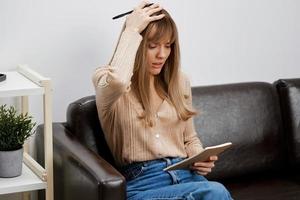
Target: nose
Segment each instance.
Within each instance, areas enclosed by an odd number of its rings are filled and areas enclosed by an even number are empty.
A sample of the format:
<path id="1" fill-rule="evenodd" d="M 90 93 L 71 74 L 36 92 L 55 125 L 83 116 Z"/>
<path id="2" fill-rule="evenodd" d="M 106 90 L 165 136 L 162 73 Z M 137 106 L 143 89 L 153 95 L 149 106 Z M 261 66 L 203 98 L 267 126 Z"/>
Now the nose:
<path id="1" fill-rule="evenodd" d="M 158 52 L 157 53 L 157 57 L 162 59 L 167 57 L 168 53 L 168 49 L 164 47 L 160 47 Z"/>

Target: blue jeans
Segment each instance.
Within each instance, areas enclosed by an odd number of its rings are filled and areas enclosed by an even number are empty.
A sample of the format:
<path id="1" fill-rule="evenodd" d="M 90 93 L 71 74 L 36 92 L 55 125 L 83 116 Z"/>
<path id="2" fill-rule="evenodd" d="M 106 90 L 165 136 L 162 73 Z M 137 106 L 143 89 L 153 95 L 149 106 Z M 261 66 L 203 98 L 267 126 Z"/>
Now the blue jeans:
<path id="1" fill-rule="evenodd" d="M 130 200 L 197 200 L 230 200 L 231 196 L 225 187 L 221 184 L 217 182 L 209 181 L 207 179 L 193 171 L 189 170 L 177 170 L 165 172 L 162 170 L 166 167 L 174 163 L 179 162 L 183 158 L 164 158 L 150 161 L 134 163 L 126 166 L 120 170 L 126 179 L 127 183 L 127 199 Z"/>

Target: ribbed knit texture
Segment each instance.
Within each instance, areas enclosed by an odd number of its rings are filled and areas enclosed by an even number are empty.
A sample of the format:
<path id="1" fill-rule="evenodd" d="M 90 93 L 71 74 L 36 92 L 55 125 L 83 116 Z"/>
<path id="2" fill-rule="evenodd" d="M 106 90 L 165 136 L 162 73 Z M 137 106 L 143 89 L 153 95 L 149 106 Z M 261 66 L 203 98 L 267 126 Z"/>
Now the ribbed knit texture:
<path id="1" fill-rule="evenodd" d="M 93 76 L 93 83 L 95 87 L 97 108 L 100 121 L 102 127 L 109 147 L 118 165 L 121 166 L 134 162 L 151 160 L 163 157 L 187 157 L 196 154 L 202 150 L 202 145 L 195 131 L 192 117 L 186 121 L 179 120 L 175 108 L 165 100 L 160 106 L 156 114 L 156 122 L 154 127 L 147 126 L 144 120 L 139 118 L 143 112 L 142 104 L 135 97 L 130 89 L 131 80 L 136 52 L 143 37 L 138 33 L 125 30 L 122 33 L 112 60 L 109 66 L 97 68 Z M 190 83 L 186 76 L 182 75 L 182 84 L 185 89 L 185 94 L 189 96 L 187 104 L 192 104 Z"/>

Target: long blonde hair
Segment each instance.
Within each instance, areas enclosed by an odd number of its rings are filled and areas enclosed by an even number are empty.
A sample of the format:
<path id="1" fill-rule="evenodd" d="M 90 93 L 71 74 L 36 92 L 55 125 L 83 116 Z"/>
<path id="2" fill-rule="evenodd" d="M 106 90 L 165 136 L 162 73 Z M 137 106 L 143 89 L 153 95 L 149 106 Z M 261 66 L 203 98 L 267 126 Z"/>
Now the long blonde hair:
<path id="1" fill-rule="evenodd" d="M 186 100 L 187 96 L 185 96 L 182 85 L 180 85 L 180 54 L 177 28 L 175 23 L 169 14 L 166 10 L 162 10 L 159 14 L 164 13 L 165 17 L 159 20 L 151 22 L 141 34 L 144 38 L 141 43 L 138 49 L 135 60 L 133 75 L 131 80 L 133 92 L 140 101 L 144 109 L 144 113 L 140 117 L 145 119 L 146 123 L 152 127 L 155 123 L 154 117 L 156 112 L 151 108 L 150 97 L 150 87 L 149 85 L 150 75 L 147 69 L 147 49 L 150 41 L 157 42 L 168 37 L 170 38 L 171 52 L 162 69 L 159 75 L 155 75 L 154 82 L 155 88 L 159 96 L 167 101 L 175 107 L 179 119 L 186 120 L 197 113 L 187 105 Z M 150 33 L 154 30 L 155 32 L 154 36 L 150 38 Z"/>

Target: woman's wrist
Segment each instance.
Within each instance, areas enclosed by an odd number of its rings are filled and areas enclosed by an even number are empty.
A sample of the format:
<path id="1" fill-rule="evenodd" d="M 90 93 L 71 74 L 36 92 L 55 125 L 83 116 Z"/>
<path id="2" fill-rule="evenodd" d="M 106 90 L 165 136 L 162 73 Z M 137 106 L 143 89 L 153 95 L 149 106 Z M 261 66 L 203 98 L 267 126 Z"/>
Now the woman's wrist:
<path id="1" fill-rule="evenodd" d="M 137 28 L 132 28 L 128 27 L 127 29 L 126 27 L 124 31 L 136 33 L 140 34 L 139 29 Z"/>

